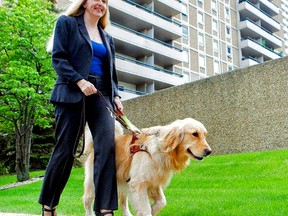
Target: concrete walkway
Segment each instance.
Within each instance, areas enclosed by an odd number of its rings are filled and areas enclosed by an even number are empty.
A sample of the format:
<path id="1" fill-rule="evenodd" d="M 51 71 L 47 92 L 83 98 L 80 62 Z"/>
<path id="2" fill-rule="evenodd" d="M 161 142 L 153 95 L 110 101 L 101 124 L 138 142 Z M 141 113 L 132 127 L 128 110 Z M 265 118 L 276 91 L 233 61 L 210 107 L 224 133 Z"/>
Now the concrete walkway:
<path id="1" fill-rule="evenodd" d="M 39 181 L 43 179 L 43 176 L 39 176 L 39 177 L 32 178 L 26 181 L 22 182 L 17 182 L 5 185 L 0 187 L 0 190 L 4 190 L 7 189 L 12 188 L 26 184 L 29 184 L 34 182 Z M 0 212 L 0 216 L 40 216 L 40 214 L 38 215 L 27 214 L 15 213 L 4 213 Z"/>
<path id="2" fill-rule="evenodd" d="M 27 214 L 13 213 L 1 213 L 0 211 L 0 216 L 41 216 L 39 215 L 35 215 Z"/>

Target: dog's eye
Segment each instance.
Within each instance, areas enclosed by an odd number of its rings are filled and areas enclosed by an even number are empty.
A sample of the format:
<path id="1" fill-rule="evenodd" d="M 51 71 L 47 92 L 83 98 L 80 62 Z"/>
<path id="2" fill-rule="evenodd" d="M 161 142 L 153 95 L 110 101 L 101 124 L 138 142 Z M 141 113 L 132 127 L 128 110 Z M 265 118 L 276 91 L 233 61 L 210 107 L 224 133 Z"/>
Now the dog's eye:
<path id="1" fill-rule="evenodd" d="M 196 132 L 195 132 L 191 134 L 195 137 L 198 137 L 200 135 Z"/>

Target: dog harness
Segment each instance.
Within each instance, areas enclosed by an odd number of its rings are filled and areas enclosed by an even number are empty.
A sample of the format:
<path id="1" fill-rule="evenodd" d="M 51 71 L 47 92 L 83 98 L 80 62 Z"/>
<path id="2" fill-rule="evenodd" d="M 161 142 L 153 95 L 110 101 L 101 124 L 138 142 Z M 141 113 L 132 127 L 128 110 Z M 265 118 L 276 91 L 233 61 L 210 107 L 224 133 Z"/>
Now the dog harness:
<path id="1" fill-rule="evenodd" d="M 136 153 L 140 151 L 144 151 L 148 153 L 149 155 L 150 153 L 148 151 L 146 146 L 144 146 L 143 142 L 140 142 L 140 144 L 135 144 L 135 142 L 138 138 L 137 135 L 139 134 L 133 133 L 132 136 L 132 138 L 130 146 L 130 153 L 131 157 Z M 125 181 L 128 182 L 129 182 L 131 178 L 129 178 Z"/>
<path id="2" fill-rule="evenodd" d="M 140 134 L 138 133 L 133 132 L 132 134 L 132 138 L 130 146 L 130 153 L 132 157 L 135 153 L 136 153 L 140 151 L 144 151 L 148 153 L 149 155 L 148 149 L 141 140 L 139 144 L 135 144 L 136 140 L 139 138 L 136 136 Z M 159 130 L 154 132 L 148 133 L 144 133 L 142 130 L 141 133 L 146 135 L 148 136 L 152 136 L 153 135 L 157 137 L 158 137 L 160 132 Z"/>
<path id="3" fill-rule="evenodd" d="M 144 151 L 148 153 L 150 152 L 147 151 L 147 147 L 142 144 L 144 143 L 140 143 L 140 144 L 131 145 L 130 148 L 130 152 L 131 156 L 132 156 L 136 153 L 140 151 Z"/>
<path id="4" fill-rule="evenodd" d="M 147 149 L 147 147 L 142 143 L 144 142 L 140 142 L 140 144 L 135 144 L 135 142 L 138 138 L 137 137 L 138 134 L 134 133 L 133 132 L 132 137 L 130 148 L 130 155 L 132 156 L 136 153 L 140 151 L 144 151 L 150 154 Z"/>
<path id="5" fill-rule="evenodd" d="M 131 157 L 136 153 L 140 151 L 142 151 L 146 152 L 151 156 L 149 152 L 148 151 L 147 147 L 144 145 L 142 141 L 141 140 L 139 144 L 135 144 L 136 140 L 138 139 L 137 135 L 140 135 L 136 133 L 132 133 L 132 138 L 130 146 L 130 153 Z M 153 135 L 158 136 L 160 132 L 158 131 L 157 131 L 153 133 L 144 133 L 147 135 Z M 129 178 L 125 181 L 128 182 L 132 179 L 130 178 Z"/>

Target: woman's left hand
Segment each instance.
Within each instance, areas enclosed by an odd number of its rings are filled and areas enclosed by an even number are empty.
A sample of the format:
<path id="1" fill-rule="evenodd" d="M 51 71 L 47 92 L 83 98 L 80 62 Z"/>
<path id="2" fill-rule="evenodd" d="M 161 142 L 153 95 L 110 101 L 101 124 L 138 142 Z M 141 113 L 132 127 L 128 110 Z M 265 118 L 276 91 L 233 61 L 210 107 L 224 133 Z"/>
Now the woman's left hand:
<path id="1" fill-rule="evenodd" d="M 117 109 L 121 112 L 123 112 L 123 106 L 121 102 L 119 97 L 117 95 L 114 99 L 114 104 L 116 108 Z"/>

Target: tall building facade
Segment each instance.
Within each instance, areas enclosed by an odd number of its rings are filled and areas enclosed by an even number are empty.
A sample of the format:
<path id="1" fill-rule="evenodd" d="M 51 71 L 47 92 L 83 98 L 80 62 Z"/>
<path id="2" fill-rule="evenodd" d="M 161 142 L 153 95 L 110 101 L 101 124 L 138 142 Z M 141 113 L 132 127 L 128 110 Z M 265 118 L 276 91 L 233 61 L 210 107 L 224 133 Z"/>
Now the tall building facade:
<path id="1" fill-rule="evenodd" d="M 239 23 L 238 27 L 240 32 L 240 40 L 239 47 L 241 50 L 242 60 L 240 66 L 243 67 L 250 66 L 256 64 L 261 63 L 268 60 L 275 59 L 279 58 L 283 56 L 283 50 L 279 52 L 279 48 L 281 50 L 283 46 L 283 38 L 279 37 L 276 33 L 281 31 L 281 23 L 277 19 L 280 13 L 280 9 L 276 4 L 271 1 L 265 0 L 240 0 L 238 5 L 239 17 Z"/>
<path id="2" fill-rule="evenodd" d="M 238 45 L 239 37 L 239 33 L 237 27 L 237 5 L 236 1 L 228 0 L 212 0 L 208 1 L 202 0 L 192 0 L 183 2 L 188 11 L 187 16 L 182 18 L 183 27 L 189 29 L 188 41 L 183 42 L 183 48 L 188 51 L 189 61 L 182 64 L 183 74 L 187 74 L 186 77 L 189 82 L 203 78 L 227 72 L 237 68 L 239 68 L 240 62 L 239 49 Z"/>
<path id="3" fill-rule="evenodd" d="M 183 83 L 183 77 L 181 69 L 178 72 L 176 66 L 183 62 L 183 52 L 181 44 L 174 43 L 177 40 L 181 40 L 182 34 L 182 22 L 174 17 L 182 13 L 182 6 L 181 2 L 173 0 L 163 0 L 159 1 L 143 0 L 109 0 L 111 16 L 111 24 L 107 30 L 112 35 L 114 39 L 116 51 L 116 63 L 121 94 L 125 98 L 131 98 L 136 96 L 145 94 Z"/>
<path id="4" fill-rule="evenodd" d="M 287 22 L 287 0 L 250 0 L 145 0 L 109 0 L 109 6 L 111 14 L 111 25 L 106 29 L 114 37 L 116 52 L 116 66 L 122 99 L 128 99 L 170 87 L 231 71 L 235 69 L 258 64 L 271 59 L 276 59 L 285 55 L 285 37 L 288 37 L 287 24 L 285 29 L 283 22 Z M 57 0 L 58 7 L 64 9 L 67 5 L 68 0 Z"/>
<path id="5" fill-rule="evenodd" d="M 288 55 L 288 0 L 276 0 L 278 4 L 279 6 L 280 4 L 280 21 L 281 23 L 283 36 L 284 42 L 283 48 L 286 55 Z"/>

